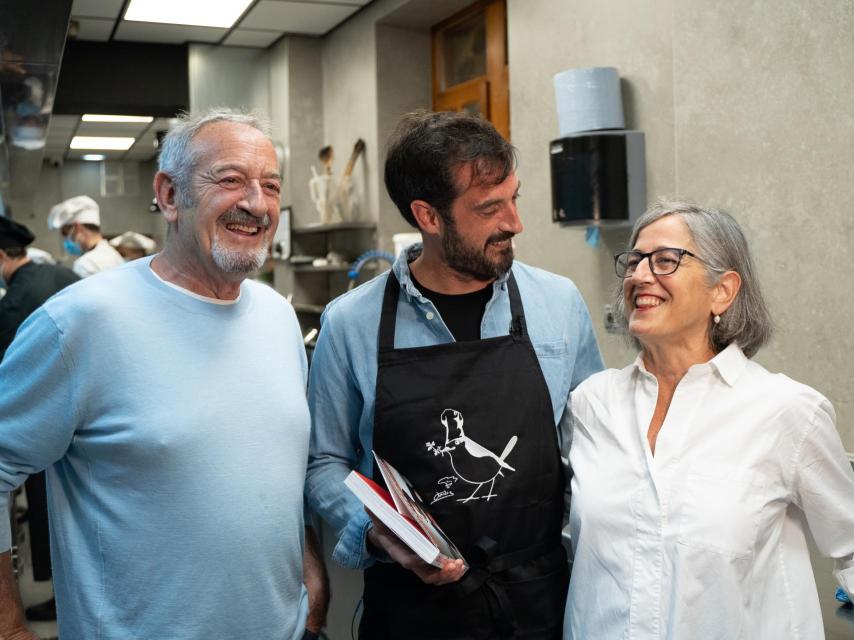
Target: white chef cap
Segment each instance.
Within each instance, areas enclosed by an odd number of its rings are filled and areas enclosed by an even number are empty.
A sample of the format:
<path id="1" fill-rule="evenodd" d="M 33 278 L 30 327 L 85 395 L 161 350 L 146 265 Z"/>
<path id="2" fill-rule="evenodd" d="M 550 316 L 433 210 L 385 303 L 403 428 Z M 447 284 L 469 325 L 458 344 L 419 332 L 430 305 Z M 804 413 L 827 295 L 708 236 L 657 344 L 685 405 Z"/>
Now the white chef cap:
<path id="1" fill-rule="evenodd" d="M 72 223 L 91 224 L 100 226 L 99 206 L 93 199 L 85 195 L 79 195 L 66 200 L 56 205 L 52 208 L 48 217 L 48 227 L 55 230 Z"/>
<path id="2" fill-rule="evenodd" d="M 130 248 L 141 249 L 147 254 L 154 252 L 157 244 L 150 238 L 138 232 L 128 231 L 113 238 L 108 242 L 114 247 L 125 246 Z"/>

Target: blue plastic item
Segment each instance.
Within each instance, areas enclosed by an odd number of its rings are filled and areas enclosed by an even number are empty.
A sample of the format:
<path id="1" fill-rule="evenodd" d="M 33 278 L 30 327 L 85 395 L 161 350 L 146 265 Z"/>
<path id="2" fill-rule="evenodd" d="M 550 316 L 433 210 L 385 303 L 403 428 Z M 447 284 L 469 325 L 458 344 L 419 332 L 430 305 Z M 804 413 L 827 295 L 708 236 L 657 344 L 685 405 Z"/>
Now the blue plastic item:
<path id="1" fill-rule="evenodd" d="M 367 262 L 374 260 L 386 260 L 392 265 L 394 261 L 394 256 L 391 254 L 383 251 L 375 250 L 369 250 L 358 257 L 353 263 L 348 273 L 348 277 L 352 280 L 356 279 L 360 271 Z"/>
<path id="2" fill-rule="evenodd" d="M 591 225 L 586 228 L 585 235 L 585 242 L 590 246 L 595 248 L 599 245 L 600 239 L 600 227 L 597 225 Z"/>
<path id="3" fill-rule="evenodd" d="M 852 604 L 852 600 L 841 586 L 837 588 L 835 596 L 838 601 L 848 604 Z"/>

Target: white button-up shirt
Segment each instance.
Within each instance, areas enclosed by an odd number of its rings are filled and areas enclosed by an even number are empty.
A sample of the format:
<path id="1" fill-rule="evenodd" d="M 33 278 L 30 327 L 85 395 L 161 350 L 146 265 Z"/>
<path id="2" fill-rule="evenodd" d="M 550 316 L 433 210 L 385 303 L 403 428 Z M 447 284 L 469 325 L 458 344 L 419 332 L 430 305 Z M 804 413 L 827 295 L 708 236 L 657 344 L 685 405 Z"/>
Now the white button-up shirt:
<path id="1" fill-rule="evenodd" d="M 570 517 L 574 562 L 566 614 L 565 639 L 775 640 L 824 638 L 822 619 L 805 536 L 808 527 L 821 551 L 837 560 L 835 576 L 850 594 L 854 591 L 854 475 L 835 427 L 835 411 L 820 393 L 748 360 L 736 345 L 731 345 L 709 362 L 691 367 L 677 387 L 652 455 L 646 436 L 656 403 L 658 385 L 639 357 L 630 367 L 594 374 L 571 394 L 574 428 L 569 461 L 574 473 Z"/>

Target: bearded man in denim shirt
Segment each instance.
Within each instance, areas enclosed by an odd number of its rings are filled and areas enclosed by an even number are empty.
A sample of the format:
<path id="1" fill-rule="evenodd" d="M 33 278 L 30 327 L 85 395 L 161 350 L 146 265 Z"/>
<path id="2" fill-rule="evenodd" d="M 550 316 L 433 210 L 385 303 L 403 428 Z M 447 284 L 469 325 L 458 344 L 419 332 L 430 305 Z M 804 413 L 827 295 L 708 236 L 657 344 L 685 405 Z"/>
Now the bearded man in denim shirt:
<path id="1" fill-rule="evenodd" d="M 568 576 L 567 558 L 560 539 L 564 510 L 565 477 L 559 454 L 568 434 L 567 399 L 572 388 L 603 367 L 585 304 L 571 280 L 513 261 L 513 237 L 523 230 L 517 207 L 520 184 L 515 172 L 515 151 L 487 121 L 462 114 L 417 112 L 404 117 L 391 140 L 385 168 L 386 189 L 407 222 L 421 231 L 423 242 L 402 253 L 391 270 L 330 303 L 325 311 L 310 374 L 309 402 L 314 421 L 306 489 L 310 504 L 338 533 L 333 558 L 346 567 L 365 570 L 364 608 L 359 638 L 539 638 L 560 638 Z M 372 450 L 406 475 L 446 534 L 458 545 L 466 562 L 441 557 L 441 568 L 426 564 L 369 514 L 342 483 L 353 468 L 377 480 Z"/>

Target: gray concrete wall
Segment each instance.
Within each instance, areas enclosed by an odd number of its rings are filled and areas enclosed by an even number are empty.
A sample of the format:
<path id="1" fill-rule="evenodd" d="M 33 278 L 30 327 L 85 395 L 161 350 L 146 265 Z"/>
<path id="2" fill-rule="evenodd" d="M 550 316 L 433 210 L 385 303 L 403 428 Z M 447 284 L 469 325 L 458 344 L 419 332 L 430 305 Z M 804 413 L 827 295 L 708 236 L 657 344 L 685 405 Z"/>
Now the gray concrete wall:
<path id="1" fill-rule="evenodd" d="M 316 164 L 317 152 L 323 146 L 322 75 L 321 41 L 315 38 L 289 37 L 283 39 L 269 50 L 270 115 L 273 127 L 273 138 L 284 145 L 285 160 L 282 203 L 292 207 L 292 226 L 303 226 L 316 220 L 315 208 L 310 198 L 308 186 L 312 165 Z M 275 288 L 285 295 L 295 291 L 294 272 L 286 261 L 278 261 L 275 268 Z"/>
<path id="2" fill-rule="evenodd" d="M 432 102 L 430 35 L 428 30 L 379 24 L 376 28 L 377 44 L 377 73 L 378 175 L 379 190 L 381 195 L 378 205 L 378 245 L 383 250 L 393 252 L 392 236 L 396 233 L 407 233 L 415 231 L 404 219 L 385 192 L 382 173 L 385 162 L 385 143 L 393 131 L 402 114 L 418 109 L 430 109 Z"/>
<path id="3" fill-rule="evenodd" d="M 268 52 L 264 50 L 238 47 L 219 47 L 212 45 L 194 44 L 189 47 L 190 110 L 194 112 L 214 107 L 228 107 L 248 109 L 260 109 L 269 115 L 270 107 L 270 82 L 268 60 Z"/>
<path id="4" fill-rule="evenodd" d="M 355 192 L 361 200 L 361 220 L 376 220 L 379 200 L 378 181 L 376 42 L 374 27 L 378 8 L 372 6 L 356 15 L 322 40 L 324 145 L 332 145 L 334 152 L 333 173 L 340 177 L 357 140 L 361 137 L 366 143 L 365 152 L 356 165 L 352 177 Z"/>
<path id="5" fill-rule="evenodd" d="M 709 4 L 696 0 L 650 2 L 575 0 L 508 0 L 508 29 L 513 143 L 520 149 L 521 207 L 526 228 L 518 240 L 519 258 L 573 278 L 588 300 L 608 366 L 624 366 L 634 354 L 617 338 L 602 331 L 602 306 L 612 298 L 613 280 L 610 254 L 621 249 L 626 232 L 609 232 L 596 250 L 584 244 L 582 229 L 563 229 L 551 224 L 547 143 L 558 135 L 552 75 L 569 67 L 616 66 L 622 75 L 628 127 L 644 130 L 647 144 L 648 198 L 672 193 L 729 210 L 743 226 L 752 247 L 777 329 L 773 342 L 756 357 L 764 365 L 817 388 L 831 399 L 837 409 L 839 430 L 847 449 L 854 452 L 854 419 L 851 392 L 854 387 L 854 336 L 848 327 L 854 304 L 847 292 L 847 267 L 854 259 L 852 221 L 854 206 L 854 148 L 850 143 L 854 125 L 854 38 L 854 5 L 845 0 L 827 0 L 805 4 L 793 1 Z"/>

